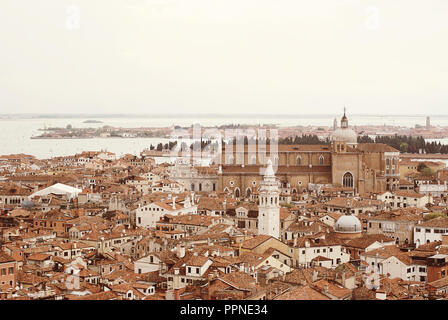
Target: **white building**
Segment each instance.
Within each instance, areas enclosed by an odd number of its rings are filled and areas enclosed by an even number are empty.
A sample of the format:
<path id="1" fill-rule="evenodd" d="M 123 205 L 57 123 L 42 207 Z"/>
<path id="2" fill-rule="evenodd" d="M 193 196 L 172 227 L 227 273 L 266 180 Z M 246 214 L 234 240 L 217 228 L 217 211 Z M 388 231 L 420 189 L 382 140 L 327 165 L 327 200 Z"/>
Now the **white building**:
<path id="1" fill-rule="evenodd" d="M 190 198 L 186 197 L 185 201 L 183 206 L 175 202 L 175 197 L 172 198 L 172 203 L 170 204 L 163 202 L 154 202 L 144 206 L 140 207 L 135 210 L 136 221 L 136 225 L 141 227 L 152 228 L 156 227 L 156 223 L 160 220 L 160 218 L 166 214 L 174 215 L 197 214 L 197 205 L 190 204 Z"/>
<path id="2" fill-rule="evenodd" d="M 419 193 L 438 197 L 445 195 L 446 195 L 448 190 L 446 180 L 442 185 L 439 180 L 437 184 L 432 184 L 426 183 L 428 184 L 423 183 L 419 185 L 418 190 Z"/>
<path id="3" fill-rule="evenodd" d="M 317 266 L 320 263 L 328 267 L 334 268 L 341 264 L 348 262 L 350 259 L 350 255 L 344 251 L 341 245 L 325 239 L 317 239 L 313 240 L 304 238 L 300 239 L 294 238 L 294 245 L 289 249 L 293 252 L 294 265 L 297 267 L 310 267 L 317 262 Z"/>
<path id="4" fill-rule="evenodd" d="M 414 227 L 414 242 L 417 247 L 423 244 L 436 241 L 442 241 L 442 236 L 448 234 L 448 218 L 438 217 L 428 221 L 418 224 Z"/>
<path id="5" fill-rule="evenodd" d="M 280 239 L 280 222 L 279 187 L 272 166 L 271 160 L 269 158 L 265 172 L 263 181 L 261 182 L 261 186 L 259 194 L 259 204 L 258 227 L 258 234 L 271 236 L 277 239 Z"/>
<path id="6" fill-rule="evenodd" d="M 393 255 L 381 262 L 379 267 L 380 273 L 385 275 L 389 274 L 391 279 L 396 278 L 401 278 L 402 280 L 415 281 L 420 281 L 425 282 L 427 278 L 427 269 L 425 265 L 415 263 L 406 253 L 401 254 Z"/>
<path id="7" fill-rule="evenodd" d="M 75 198 L 79 195 L 78 194 L 82 192 L 82 189 L 75 188 L 64 184 L 58 183 L 56 183 L 56 184 L 38 191 L 30 195 L 29 198 L 30 199 L 34 198 L 36 196 L 45 196 L 51 194 L 64 195 L 69 199 Z"/>
<path id="8" fill-rule="evenodd" d="M 425 209 L 427 204 L 432 202 L 432 195 L 425 195 L 414 192 L 399 191 L 392 193 L 388 191 L 382 193 L 377 196 L 377 199 L 385 202 L 387 206 L 391 209 L 403 208 L 410 207 L 416 207 L 421 209 Z"/>

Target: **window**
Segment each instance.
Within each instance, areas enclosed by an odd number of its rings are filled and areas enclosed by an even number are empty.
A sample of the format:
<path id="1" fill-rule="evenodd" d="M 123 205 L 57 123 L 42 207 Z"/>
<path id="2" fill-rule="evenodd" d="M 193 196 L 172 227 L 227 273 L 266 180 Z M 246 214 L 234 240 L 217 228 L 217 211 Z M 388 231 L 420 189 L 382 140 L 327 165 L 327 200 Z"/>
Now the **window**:
<path id="1" fill-rule="evenodd" d="M 301 160 L 302 160 L 300 156 L 298 156 L 297 159 L 297 165 L 300 166 L 301 164 Z"/>
<path id="2" fill-rule="evenodd" d="M 235 197 L 238 198 L 240 197 L 240 192 L 239 188 L 236 188 L 235 191 Z"/>
<path id="3" fill-rule="evenodd" d="M 319 158 L 319 164 L 322 165 L 324 164 L 324 157 L 321 155 Z"/>
<path id="4" fill-rule="evenodd" d="M 353 188 L 353 175 L 350 173 L 348 172 L 344 174 L 343 179 L 343 187 Z"/>

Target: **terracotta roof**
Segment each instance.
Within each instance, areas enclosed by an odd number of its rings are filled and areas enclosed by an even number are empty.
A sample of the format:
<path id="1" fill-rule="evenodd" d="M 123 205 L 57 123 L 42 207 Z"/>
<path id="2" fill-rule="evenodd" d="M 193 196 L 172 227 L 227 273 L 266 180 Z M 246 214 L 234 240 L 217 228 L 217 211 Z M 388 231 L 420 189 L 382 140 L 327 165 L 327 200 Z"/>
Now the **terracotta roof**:
<path id="1" fill-rule="evenodd" d="M 317 288 L 322 292 L 325 292 L 325 288 L 329 289 L 328 290 L 328 293 L 338 298 L 343 298 L 351 294 L 351 290 L 348 289 L 340 285 L 334 283 L 330 281 L 327 281 L 323 279 L 322 279 L 312 283 L 312 285 Z"/>
<path id="2" fill-rule="evenodd" d="M 0 251 L 0 263 L 15 262 L 16 260 L 14 259 L 6 253 L 2 251 Z"/>
<path id="3" fill-rule="evenodd" d="M 272 237 L 267 235 L 258 235 L 250 239 L 245 240 L 241 243 L 241 247 L 245 249 L 253 249 L 255 248 L 266 241 L 272 238 L 272 239 L 276 239 Z"/>
<path id="4" fill-rule="evenodd" d="M 80 296 L 70 295 L 66 295 L 66 297 L 70 300 L 114 300 L 118 298 L 118 296 L 115 292 L 111 291 L 104 291 L 106 292 L 101 292 L 88 295 Z"/>
<path id="5" fill-rule="evenodd" d="M 421 223 L 415 226 L 424 227 L 431 227 L 448 228 L 448 218 L 441 217 L 437 217 Z"/>
<path id="6" fill-rule="evenodd" d="M 322 294 L 318 291 L 314 289 L 307 285 L 303 286 L 300 286 L 293 288 L 277 297 L 273 300 L 329 300 L 331 299 Z"/>
<path id="7" fill-rule="evenodd" d="M 353 239 L 348 241 L 345 246 L 352 247 L 363 249 L 367 248 L 367 247 L 376 242 L 394 242 L 394 239 L 382 234 L 364 234 L 359 238 Z"/>

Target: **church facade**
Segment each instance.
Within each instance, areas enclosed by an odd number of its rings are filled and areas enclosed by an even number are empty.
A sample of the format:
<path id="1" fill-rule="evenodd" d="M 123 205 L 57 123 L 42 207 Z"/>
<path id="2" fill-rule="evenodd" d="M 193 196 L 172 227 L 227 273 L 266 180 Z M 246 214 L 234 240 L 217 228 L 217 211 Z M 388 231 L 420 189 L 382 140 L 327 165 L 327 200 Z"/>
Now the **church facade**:
<path id="1" fill-rule="evenodd" d="M 384 144 L 368 143 L 357 143 L 357 134 L 348 125 L 348 120 L 344 113 L 341 122 L 341 126 L 334 131 L 331 138 L 331 145 L 277 145 L 275 152 L 270 152 L 269 145 L 261 152 L 250 152 L 247 145 L 240 149 L 235 147 L 229 155 L 228 151 L 223 158 L 223 163 L 218 172 L 218 190 L 230 192 L 237 198 L 246 197 L 255 192 L 258 193 L 263 176 L 263 169 L 270 158 L 276 170 L 275 174 L 281 183 L 281 187 L 288 189 L 293 193 L 300 193 L 311 184 L 331 185 L 354 189 L 355 193 L 363 195 L 397 189 L 399 179 L 399 151 L 394 148 Z"/>

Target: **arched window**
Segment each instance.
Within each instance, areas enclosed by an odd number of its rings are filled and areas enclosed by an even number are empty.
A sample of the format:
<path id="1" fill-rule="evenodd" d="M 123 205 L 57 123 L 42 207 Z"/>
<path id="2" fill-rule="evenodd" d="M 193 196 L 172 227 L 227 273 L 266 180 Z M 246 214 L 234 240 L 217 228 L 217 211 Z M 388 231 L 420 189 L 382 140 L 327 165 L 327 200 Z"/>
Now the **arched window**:
<path id="1" fill-rule="evenodd" d="M 322 165 L 324 164 L 324 158 L 322 154 L 319 158 L 319 164 Z"/>
<path id="2" fill-rule="evenodd" d="M 343 179 L 343 187 L 346 187 L 353 188 L 354 184 L 353 183 L 353 175 L 349 172 L 348 172 L 344 174 Z"/>
<path id="3" fill-rule="evenodd" d="M 251 193 L 251 189 L 249 188 L 247 188 L 246 191 L 246 196 L 249 197 L 250 197 Z"/>
<path id="4" fill-rule="evenodd" d="M 278 157 L 275 157 L 274 162 L 275 166 L 278 166 L 279 161 Z"/>
<path id="5" fill-rule="evenodd" d="M 300 166 L 301 164 L 301 160 L 302 160 L 300 156 L 298 156 L 297 159 L 297 165 Z"/>
<path id="6" fill-rule="evenodd" d="M 239 188 L 236 188 L 235 191 L 235 197 L 238 198 L 240 197 L 240 192 Z"/>
<path id="7" fill-rule="evenodd" d="M 250 164 L 255 165 L 256 165 L 256 156 L 252 156 L 250 162 Z"/>
<path id="8" fill-rule="evenodd" d="M 199 191 L 202 191 L 202 183 L 199 183 Z"/>
<path id="9" fill-rule="evenodd" d="M 227 160 L 227 164 L 233 164 L 234 162 L 234 158 L 232 155 L 228 157 Z"/>

